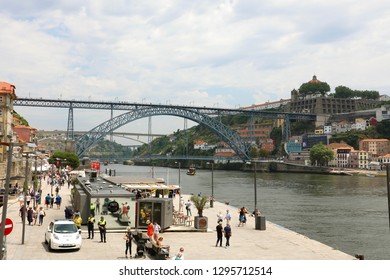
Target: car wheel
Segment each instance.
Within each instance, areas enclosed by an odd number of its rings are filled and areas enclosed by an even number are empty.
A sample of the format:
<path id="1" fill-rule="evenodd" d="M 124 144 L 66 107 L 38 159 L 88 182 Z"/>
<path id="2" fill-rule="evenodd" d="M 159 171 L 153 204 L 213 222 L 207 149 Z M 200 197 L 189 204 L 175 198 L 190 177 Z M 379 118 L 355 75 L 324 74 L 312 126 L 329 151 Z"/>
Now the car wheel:
<path id="1" fill-rule="evenodd" d="M 45 236 L 45 242 L 44 240 L 45 244 L 48 244 L 48 242 Z"/>
<path id="2" fill-rule="evenodd" d="M 51 241 L 49 241 L 48 247 L 49 251 L 52 251 L 53 250 L 51 245 Z"/>

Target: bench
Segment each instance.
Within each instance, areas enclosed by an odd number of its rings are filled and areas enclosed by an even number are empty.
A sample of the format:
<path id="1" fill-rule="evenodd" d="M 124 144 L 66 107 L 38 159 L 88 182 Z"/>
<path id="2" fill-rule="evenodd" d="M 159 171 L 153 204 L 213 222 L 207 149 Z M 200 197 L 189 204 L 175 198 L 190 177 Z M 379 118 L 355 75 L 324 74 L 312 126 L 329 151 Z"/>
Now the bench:
<path id="1" fill-rule="evenodd" d="M 145 245 L 147 251 L 150 256 L 157 260 L 166 260 L 169 256 L 169 248 L 168 246 L 167 252 L 161 249 L 164 249 L 159 247 L 153 242 L 147 242 Z"/>

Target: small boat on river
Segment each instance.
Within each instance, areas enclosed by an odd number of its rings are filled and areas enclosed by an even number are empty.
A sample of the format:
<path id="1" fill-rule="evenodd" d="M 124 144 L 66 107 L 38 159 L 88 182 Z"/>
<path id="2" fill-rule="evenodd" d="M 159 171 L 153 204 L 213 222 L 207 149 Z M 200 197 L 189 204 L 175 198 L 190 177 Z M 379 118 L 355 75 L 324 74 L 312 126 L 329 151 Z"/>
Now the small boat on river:
<path id="1" fill-rule="evenodd" d="M 192 176 L 196 174 L 196 170 L 195 167 L 190 167 L 187 172 L 186 174 Z"/>

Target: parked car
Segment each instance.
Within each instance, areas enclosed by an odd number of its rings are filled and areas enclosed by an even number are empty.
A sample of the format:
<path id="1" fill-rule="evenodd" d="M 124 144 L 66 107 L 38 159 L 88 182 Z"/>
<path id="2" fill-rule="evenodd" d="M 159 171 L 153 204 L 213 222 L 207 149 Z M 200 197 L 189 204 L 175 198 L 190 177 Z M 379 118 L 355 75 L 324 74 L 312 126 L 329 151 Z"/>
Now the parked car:
<path id="1" fill-rule="evenodd" d="M 49 250 L 80 249 L 82 244 L 81 230 L 78 229 L 75 224 L 72 220 L 68 220 L 62 219 L 64 220 L 55 220 L 51 222 L 47 229 L 45 233 L 45 242 L 48 246 Z"/>

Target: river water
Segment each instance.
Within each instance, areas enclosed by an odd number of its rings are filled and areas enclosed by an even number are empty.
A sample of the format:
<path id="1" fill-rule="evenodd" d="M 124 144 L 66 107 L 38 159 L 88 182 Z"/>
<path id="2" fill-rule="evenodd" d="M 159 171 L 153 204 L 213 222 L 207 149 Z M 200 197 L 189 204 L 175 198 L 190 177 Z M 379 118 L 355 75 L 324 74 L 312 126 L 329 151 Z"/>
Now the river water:
<path id="1" fill-rule="evenodd" d="M 347 176 L 286 173 L 265 173 L 257 172 L 257 206 L 267 220 L 321 242 L 351 255 L 360 254 L 364 255 L 365 259 L 378 260 L 390 260 L 390 233 L 386 181 L 386 177 Z M 249 172 L 214 170 L 214 198 L 221 202 L 227 202 L 234 206 L 239 207 L 245 206 L 253 212 L 254 206 L 254 174 Z M 151 176 L 164 178 L 168 184 L 179 184 L 179 170 L 170 168 L 131 166 L 116 164 L 111 164 L 102 168 L 116 169 L 116 175 L 129 175 L 151 177 Z M 200 193 L 211 196 L 211 187 L 212 175 L 210 170 L 197 170 L 196 176 L 186 176 L 186 170 L 180 169 L 180 183 L 183 194 Z"/>

